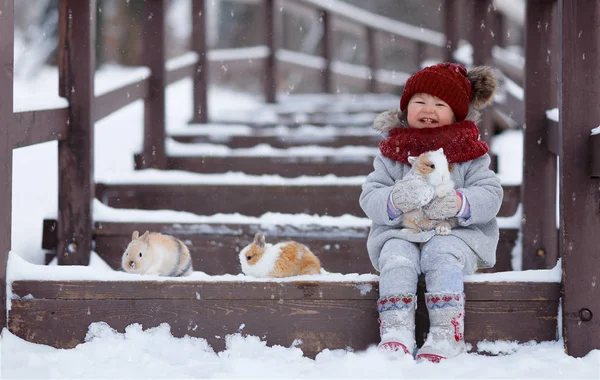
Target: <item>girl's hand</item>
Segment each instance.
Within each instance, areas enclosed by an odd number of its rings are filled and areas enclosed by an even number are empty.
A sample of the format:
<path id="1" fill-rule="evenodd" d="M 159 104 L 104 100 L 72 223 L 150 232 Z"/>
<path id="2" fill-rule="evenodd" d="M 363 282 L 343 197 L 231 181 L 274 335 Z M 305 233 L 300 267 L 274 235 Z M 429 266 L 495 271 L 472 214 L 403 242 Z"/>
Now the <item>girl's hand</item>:
<path id="1" fill-rule="evenodd" d="M 424 212 L 428 218 L 438 220 L 444 220 L 456 216 L 460 210 L 462 206 L 462 200 L 460 196 L 455 193 L 457 192 L 453 192 L 445 197 L 438 197 L 434 198 L 431 202 L 423 207 Z"/>

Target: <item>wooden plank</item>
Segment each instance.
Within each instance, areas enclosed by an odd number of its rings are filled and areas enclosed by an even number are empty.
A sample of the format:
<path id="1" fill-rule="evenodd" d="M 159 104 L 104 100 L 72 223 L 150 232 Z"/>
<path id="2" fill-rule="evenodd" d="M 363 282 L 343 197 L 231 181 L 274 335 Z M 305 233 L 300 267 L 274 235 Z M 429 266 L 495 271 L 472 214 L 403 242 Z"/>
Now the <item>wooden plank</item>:
<path id="1" fill-rule="evenodd" d="M 155 210 L 166 209 L 191 212 L 201 215 L 210 215 L 218 213 L 239 213 L 243 215 L 258 216 L 268 212 L 319 214 L 323 215 L 338 216 L 346 214 L 365 216 L 358 202 L 362 187 L 349 185 L 305 186 L 268 186 L 223 184 L 219 185 L 126 185 L 108 185 L 99 183 L 96 187 L 97 198 L 110 207 Z M 513 216 L 519 203 L 519 187 L 504 186 L 505 195 L 499 216 Z"/>
<path id="2" fill-rule="evenodd" d="M 555 267 L 558 257 L 558 237 L 556 227 L 556 209 L 557 167 L 556 156 L 548 148 L 548 124 L 545 112 L 556 105 L 556 86 L 554 80 L 548 80 L 548 73 L 552 73 L 554 68 L 552 51 L 554 51 L 555 27 L 540 27 L 540 25 L 556 25 L 553 8 L 554 0 L 541 1 L 537 0 L 529 0 L 527 4 L 526 28 L 525 76 L 527 80 L 525 87 L 525 122 L 527 127 L 523 131 L 523 154 L 524 158 L 522 192 L 523 216 L 522 220 L 523 236 L 523 270 Z"/>
<path id="3" fill-rule="evenodd" d="M 448 0 L 442 3 L 444 18 L 443 18 L 446 43 L 444 54 L 444 60 L 447 62 L 456 62 L 453 55 L 454 51 L 458 48 L 459 39 L 459 20 L 458 16 L 459 8 L 459 4 L 457 0 Z"/>
<path id="4" fill-rule="evenodd" d="M 167 82 L 167 77 L 165 65 L 166 56 L 165 35 L 166 0 L 150 0 L 144 2 L 144 16 L 143 51 L 144 61 L 151 71 L 148 95 L 144 104 L 144 130 L 143 155 L 144 168 L 166 169 L 165 141 L 166 99 L 165 89 Z"/>
<path id="5" fill-rule="evenodd" d="M 330 174 L 342 177 L 368 175 L 373 169 L 373 162 L 374 156 L 356 156 L 352 157 L 346 156 L 285 156 L 272 157 L 258 156 L 209 156 L 191 157 L 187 156 L 177 157 L 167 157 L 167 169 L 204 173 L 225 173 L 229 171 L 241 172 L 250 175 L 279 175 L 283 177 L 316 176 L 321 176 Z M 136 162 L 140 161 L 137 155 Z"/>
<path id="6" fill-rule="evenodd" d="M 58 140 L 66 140 L 68 133 L 68 126 L 67 121 L 70 113 L 66 107 L 61 109 L 57 109 L 33 111 L 21 112 L 14 113 L 16 124 L 11 130 L 12 148 L 19 148 L 36 144 L 41 143 Z"/>
<path id="7" fill-rule="evenodd" d="M 329 10 L 321 9 L 319 12 L 319 20 L 321 23 L 322 27 L 321 52 L 321 56 L 324 62 L 324 67 L 321 71 L 322 91 L 324 93 L 333 93 L 333 79 L 331 66 L 334 58 L 334 53 L 333 49 L 334 43 L 334 37 L 331 25 L 331 14 Z"/>
<path id="8" fill-rule="evenodd" d="M 600 177 L 600 134 L 597 134 L 590 137 L 591 143 L 591 152 L 592 156 L 591 161 L 591 176 L 596 178 Z"/>
<path id="9" fill-rule="evenodd" d="M 118 281 L 89 281 L 75 280 L 53 281 L 19 280 L 12 283 L 13 294 L 22 297 L 29 295 L 36 299 L 52 299 L 75 300 L 79 299 L 94 300 L 145 299 L 152 300 L 173 299 L 190 300 L 269 300 L 275 299 L 280 300 L 312 299 L 317 300 L 370 300 L 374 301 L 378 299 L 378 281 L 358 282 L 299 281 L 213 281 Z M 471 302 L 494 301 L 500 302 L 518 301 L 527 302 L 558 301 L 560 296 L 560 284 L 540 282 L 466 282 L 465 293 L 467 300 Z"/>
<path id="10" fill-rule="evenodd" d="M 323 267 L 328 271 L 334 273 L 375 273 L 365 249 L 368 232 L 368 227 L 343 228 L 319 226 L 297 226 L 285 225 L 269 226 L 265 225 L 215 224 L 108 223 L 99 221 L 95 227 L 95 250 L 104 261 L 114 269 L 120 269 L 122 253 L 129 242 L 133 230 L 159 232 L 175 236 L 184 241 L 190 250 L 195 270 L 211 275 L 236 274 L 241 272 L 237 253 L 252 241 L 255 234 L 260 231 L 266 235 L 267 241 L 274 242 L 294 240 L 306 245 L 320 258 Z M 494 268 L 480 269 L 479 273 L 512 271 L 511 254 L 518 236 L 518 229 L 501 229 L 497 253 L 497 262 Z M 44 220 L 43 248 L 49 250 L 56 249 L 55 233 L 56 225 L 54 220 Z"/>
<path id="11" fill-rule="evenodd" d="M 12 131 L 14 127 L 12 123 L 13 117 L 13 84 L 14 62 L 14 0 L 0 2 L 0 60 L 2 64 L 0 71 L 0 120 L 7 124 L 0 127 L 0 181 L 2 185 L 0 189 L 0 235 L 0 289 L 6 289 L 6 275 L 8 256 L 11 249 L 12 213 L 12 194 L 13 160 Z M 7 326 L 6 291 L 2 290 L 0 294 L 0 328 Z"/>
<path id="12" fill-rule="evenodd" d="M 83 2 L 76 0 L 61 0 L 59 16 L 60 31 L 59 48 L 59 72 L 61 88 L 61 94 L 69 100 L 69 118 L 67 139 L 58 143 L 59 159 L 58 211 L 59 215 L 57 256 L 60 264 L 69 265 L 88 265 L 90 256 L 92 232 L 92 214 L 91 205 L 94 197 L 93 174 L 94 140 L 94 90 L 96 1 Z"/>
<path id="13" fill-rule="evenodd" d="M 264 41 L 269 50 L 268 54 L 263 64 L 263 88 L 265 100 L 266 103 L 277 103 L 277 91 L 278 63 L 276 57 L 277 52 L 279 48 L 277 34 L 279 29 L 277 22 L 278 18 L 275 7 L 275 0 L 266 0 L 262 2 L 264 17 Z"/>
<path id="14" fill-rule="evenodd" d="M 600 348 L 600 288 L 597 284 L 599 273 L 596 263 L 600 262 L 600 195 L 598 179 L 590 178 L 590 130 L 598 126 L 600 111 L 598 104 L 600 97 L 600 76 L 598 72 L 600 63 L 600 1 L 571 1 L 559 0 L 558 6 L 560 23 L 559 42 L 560 49 L 559 54 L 559 108 L 561 136 L 560 174 L 560 214 L 562 263 L 564 287 L 563 309 L 563 332 L 567 353 L 572 356 L 583 357 L 592 350 Z"/>
<path id="15" fill-rule="evenodd" d="M 173 140 L 184 143 L 200 143 L 223 144 L 233 149 L 254 147 L 260 144 L 265 144 L 278 149 L 284 149 L 301 146 L 310 145 L 315 145 L 324 147 L 339 148 L 349 146 L 366 146 L 377 147 L 382 138 L 378 135 L 366 136 L 353 135 L 335 136 L 294 136 L 290 135 L 272 136 L 229 136 L 207 135 L 170 135 Z"/>
<path id="16" fill-rule="evenodd" d="M 193 82 L 193 106 L 192 123 L 204 123 L 209 120 L 208 99 L 208 64 L 207 55 L 206 32 L 205 0 L 192 0 L 192 25 L 191 48 L 197 55 L 198 59 L 194 67 Z"/>
<path id="17" fill-rule="evenodd" d="M 144 99 L 148 96 L 150 79 L 148 77 L 113 90 L 97 97 L 96 97 L 94 105 L 94 120 L 97 121 L 139 99 Z"/>
<path id="18" fill-rule="evenodd" d="M 365 349 L 378 338 L 378 331 L 375 302 L 371 300 L 291 300 L 283 302 L 276 300 L 159 300 L 61 300 L 38 300 L 34 301 L 13 301 L 9 320 L 9 330 L 27 341 L 63 348 L 71 348 L 84 341 L 89 324 L 98 321 L 104 322 L 121 332 L 131 323 L 141 323 L 145 330 L 165 322 L 170 324 L 172 334 L 177 337 L 189 336 L 205 338 L 216 351 L 222 351 L 225 347 L 225 335 L 239 332 L 240 326 L 244 325 L 242 333 L 262 337 L 271 345 L 291 346 L 297 338 L 303 341 L 300 346 L 306 355 L 312 357 L 325 348 L 344 349 L 348 346 L 358 349 Z"/>
<path id="19" fill-rule="evenodd" d="M 188 77 L 194 77 L 196 70 L 197 63 L 193 62 L 177 68 L 166 71 L 165 78 L 165 85 L 167 85 Z"/>
<path id="20" fill-rule="evenodd" d="M 71 348 L 84 341 L 90 323 L 101 321 L 121 332 L 131 323 L 139 323 L 146 329 L 157 326 L 161 323 L 169 323 L 172 334 L 177 337 L 188 336 L 205 338 L 216 351 L 221 351 L 225 348 L 224 339 L 227 334 L 238 333 L 243 324 L 242 333 L 261 337 L 270 345 L 290 346 L 299 338 L 302 342 L 299 346 L 306 356 L 313 357 L 324 349 L 346 349 L 363 350 L 379 341 L 376 304 L 373 300 L 268 300 L 67 300 L 36 299 L 32 300 L 13 300 L 9 317 L 9 330 L 14 334 L 30 342 L 49 345 L 60 348 Z M 531 340 L 540 341 L 555 340 L 558 301 L 525 302 L 503 301 L 482 302 L 466 301 L 465 340 L 474 345 L 484 339 L 526 342 Z M 418 323 L 417 336 L 422 336 L 427 332 L 421 329 L 422 323 Z M 420 314 L 419 319 L 427 318 Z"/>

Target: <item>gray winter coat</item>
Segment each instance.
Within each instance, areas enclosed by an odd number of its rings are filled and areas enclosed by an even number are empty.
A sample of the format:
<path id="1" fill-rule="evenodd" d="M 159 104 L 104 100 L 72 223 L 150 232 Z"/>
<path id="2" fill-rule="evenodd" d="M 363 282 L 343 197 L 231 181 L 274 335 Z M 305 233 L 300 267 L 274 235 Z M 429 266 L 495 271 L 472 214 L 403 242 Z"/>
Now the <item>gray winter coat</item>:
<path id="1" fill-rule="evenodd" d="M 464 163 L 455 163 L 451 176 L 455 184 L 455 188 L 463 194 L 469 202 L 471 215 L 468 219 L 459 218 L 459 226 L 452 229 L 451 234 L 457 236 L 470 246 L 479 258 L 478 266 L 482 268 L 494 266 L 496 259 L 496 250 L 499 238 L 499 229 L 497 224 L 496 217 L 502 203 L 503 191 L 499 179 L 493 171 L 489 169 L 490 161 L 489 154 L 485 155 Z M 375 269 L 379 270 L 379 255 L 384 244 L 388 239 L 399 238 L 417 243 L 425 242 L 435 235 L 435 231 L 428 231 L 417 233 L 400 232 L 402 216 L 394 220 L 390 220 L 387 211 L 387 202 L 396 180 L 401 179 L 410 171 L 411 167 L 402 163 L 383 156 L 379 152 L 374 161 L 374 170 L 367 178 L 362 187 L 362 192 L 360 196 L 360 205 L 372 223 L 367 242 L 367 248 L 372 263 Z"/>

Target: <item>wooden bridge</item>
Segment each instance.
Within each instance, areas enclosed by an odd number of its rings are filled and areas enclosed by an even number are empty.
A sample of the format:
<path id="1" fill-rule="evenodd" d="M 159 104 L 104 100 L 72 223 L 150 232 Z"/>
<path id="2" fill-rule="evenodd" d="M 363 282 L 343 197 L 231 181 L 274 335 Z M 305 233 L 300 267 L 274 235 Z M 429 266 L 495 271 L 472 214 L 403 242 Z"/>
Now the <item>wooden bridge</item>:
<path id="1" fill-rule="evenodd" d="M 176 63 L 167 65 L 165 49 L 165 0 L 145 0 L 144 57 L 150 75 L 102 94 L 95 94 L 95 1 L 60 0 L 59 91 L 69 107 L 25 112 L 13 112 L 14 0 L 0 0 L 0 286 L 7 283 L 7 262 L 11 250 L 12 149 L 57 140 L 59 156 L 58 220 L 45 220 L 43 248 L 53 251 L 60 265 L 88 265 L 92 248 L 115 269 L 134 229 L 167 232 L 188 241 L 195 267 L 210 275 L 239 274 L 237 253 L 259 229 L 272 240 L 291 238 L 309 245 L 331 273 L 374 273 L 366 253 L 367 226 L 227 224 L 227 223 L 118 223 L 95 220 L 91 204 L 95 198 L 114 208 L 186 210 L 201 215 L 236 213 L 257 217 L 267 212 L 364 216 L 358 204 L 361 181 L 294 185 L 293 178 L 334 174 L 340 178 L 363 176 L 371 172 L 372 152 L 348 158 L 339 149 L 348 146 L 376 147 L 378 136 L 348 131 L 352 114 L 373 114 L 386 108 L 361 106 L 360 96 L 385 99 L 384 93 L 401 94 L 401 84 L 380 66 L 379 35 L 396 35 L 415 53 L 414 71 L 426 61 L 459 60 L 458 46 L 472 45 L 472 61 L 464 64 L 490 64 L 505 75 L 505 82 L 524 88 L 524 95 L 508 90 L 485 115 L 481 135 L 488 141 L 503 128 L 522 128 L 525 139 L 522 186 L 506 186 L 500 217 L 513 217 L 522 204 L 521 229 L 502 228 L 495 272 L 511 271 L 511 252 L 521 232 L 524 269 L 552 269 L 561 258 L 562 282 L 466 282 L 466 340 L 474 344 L 482 340 L 556 341 L 560 318 L 567 353 L 579 357 L 600 346 L 600 135 L 590 134 L 600 124 L 600 3 L 594 1 L 526 1 L 524 66 L 506 58 L 502 13 L 492 7 L 492 1 L 443 1 L 442 16 L 445 20 L 445 34 L 419 28 L 359 10 L 343 2 L 311 0 L 257 2 L 264 11 L 264 45 L 254 60 L 266 100 L 277 121 L 248 120 L 250 132 L 217 141 L 233 149 L 252 148 L 261 142 L 288 153 L 260 158 L 241 154 L 224 157 L 167 155 L 168 138 L 183 144 L 215 143 L 215 136 L 202 130 L 202 123 L 217 123 L 208 113 L 207 80 L 215 64 L 206 50 L 204 0 L 193 0 L 191 52 Z M 0 324 L 27 341 L 68 348 L 83 341 L 90 322 L 104 321 L 121 332 L 132 322 L 148 328 L 164 322 L 171 324 L 172 333 L 206 338 L 216 350 L 224 348 L 224 340 L 214 337 L 236 332 L 242 323 L 246 333 L 266 337 L 268 343 L 289 346 L 296 338 L 309 357 L 326 348 L 363 349 L 377 341 L 377 281 L 151 281 L 16 280 L 8 284 L 12 299 L 2 292 Z M 144 100 L 144 150 L 136 158 L 136 167 L 222 174 L 233 169 L 250 175 L 277 174 L 290 181 L 280 185 L 94 183 L 94 123 L 136 100 Z M 312 57 L 313 65 L 292 57 L 278 45 L 281 12 L 276 9 L 318 17 L 323 25 L 322 56 Z M 307 110 L 277 103 L 278 79 L 294 70 L 311 73 L 330 97 Z M 193 117 L 189 132 L 168 136 L 165 129 L 165 87 L 185 77 L 193 78 Z M 334 25 L 349 25 L 368 41 L 368 61 L 363 67 L 338 61 L 332 53 Z M 351 82 L 373 95 L 360 95 L 354 104 L 336 102 L 335 84 Z M 336 131 L 325 139 L 300 133 L 298 112 L 316 127 L 334 126 Z M 314 157 L 295 155 L 293 149 L 312 144 L 332 149 L 331 154 Z M 422 297 L 417 316 L 418 342 L 429 327 Z M 468 35 L 459 29 L 459 12 L 474 26 Z M 547 110 L 558 107 L 558 121 L 547 116 Z M 278 135 L 276 125 L 287 125 L 289 134 Z"/>

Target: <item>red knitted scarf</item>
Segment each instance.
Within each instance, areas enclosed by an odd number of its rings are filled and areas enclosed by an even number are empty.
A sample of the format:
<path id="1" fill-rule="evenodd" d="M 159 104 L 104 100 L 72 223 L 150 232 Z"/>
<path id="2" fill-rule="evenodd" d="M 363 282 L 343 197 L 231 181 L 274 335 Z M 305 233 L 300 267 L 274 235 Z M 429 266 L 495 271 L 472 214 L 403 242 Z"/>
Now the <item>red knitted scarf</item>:
<path id="1" fill-rule="evenodd" d="M 391 130 L 388 138 L 380 142 L 379 149 L 384 156 L 408 165 L 408 156 L 417 156 L 425 152 L 443 148 L 446 156 L 449 163 L 457 163 L 469 161 L 486 154 L 489 150 L 488 145 L 479 139 L 479 131 L 476 125 L 472 121 L 467 120 L 435 128 L 413 128 L 400 126 Z"/>

